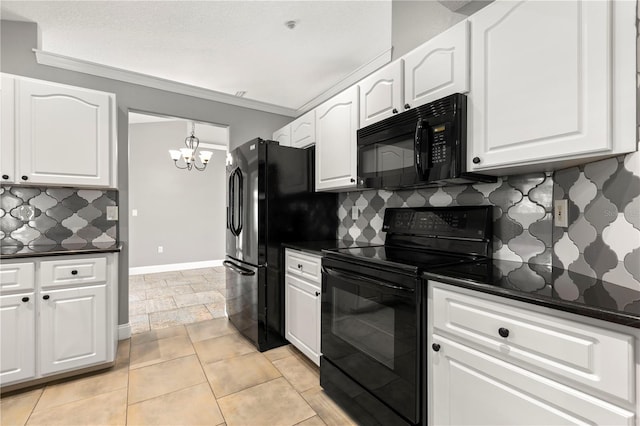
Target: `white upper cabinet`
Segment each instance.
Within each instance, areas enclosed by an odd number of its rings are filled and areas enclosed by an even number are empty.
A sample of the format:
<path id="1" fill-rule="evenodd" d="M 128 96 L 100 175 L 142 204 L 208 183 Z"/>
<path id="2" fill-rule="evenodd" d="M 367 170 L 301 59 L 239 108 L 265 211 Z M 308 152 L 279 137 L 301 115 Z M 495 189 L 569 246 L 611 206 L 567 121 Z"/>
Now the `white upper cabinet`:
<path id="1" fill-rule="evenodd" d="M 316 163 L 316 190 L 345 190 L 356 187 L 357 165 L 357 147 L 356 132 L 358 128 L 358 86 L 354 85 L 317 107 L 316 112 L 316 128 L 317 146 L 315 159 Z"/>
<path id="2" fill-rule="evenodd" d="M 512 172 L 515 165 L 521 171 L 551 169 L 569 165 L 568 160 L 584 162 L 591 159 L 635 150 L 636 132 L 635 1 L 578 0 L 564 1 L 508 1 L 498 0 L 471 16 L 471 91 L 469 97 L 469 170 L 503 174 Z"/>
<path id="3" fill-rule="evenodd" d="M 407 54 L 403 56 L 404 64 L 404 102 L 408 108 L 425 104 L 455 93 L 465 93 L 469 91 L 469 22 L 465 20 L 433 38 Z"/>
<path id="4" fill-rule="evenodd" d="M 2 183 L 10 183 L 15 181 L 15 155 L 14 151 L 15 139 L 15 129 L 14 92 L 15 80 L 3 75 L 0 79 L 0 147 L 1 150 L 0 163 L 2 178 Z"/>
<path id="5" fill-rule="evenodd" d="M 112 156 L 114 135 L 115 109 L 115 100 L 113 95 L 107 93 L 44 82 L 31 80 L 18 80 L 16 88 L 16 145 L 18 156 L 19 180 L 26 183 L 99 186 L 111 186 L 112 165 L 115 160 Z"/>
<path id="6" fill-rule="evenodd" d="M 298 148 L 305 148 L 315 144 L 316 138 L 315 109 L 302 115 L 290 124 L 291 136 L 291 146 Z"/>
<path id="7" fill-rule="evenodd" d="M 272 140 L 279 142 L 280 145 L 285 146 L 291 146 L 291 125 L 287 125 L 282 128 L 275 131 L 272 136 Z"/>
<path id="8" fill-rule="evenodd" d="M 403 64 L 400 59 L 379 70 L 358 83 L 360 94 L 360 128 L 364 127 L 391 116 L 403 110 L 402 77 Z"/>

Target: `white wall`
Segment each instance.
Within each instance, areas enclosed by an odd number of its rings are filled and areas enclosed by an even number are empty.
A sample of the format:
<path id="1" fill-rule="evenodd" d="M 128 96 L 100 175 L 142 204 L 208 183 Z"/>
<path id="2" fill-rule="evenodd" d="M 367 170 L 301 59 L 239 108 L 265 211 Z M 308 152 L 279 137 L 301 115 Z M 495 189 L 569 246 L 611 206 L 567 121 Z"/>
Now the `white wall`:
<path id="1" fill-rule="evenodd" d="M 181 148 L 188 134 L 184 120 L 129 125 L 129 235 L 130 241 L 129 268 L 220 260 L 225 256 L 225 151 L 213 150 L 214 155 L 205 171 L 189 171 L 177 169 L 169 157 L 168 150 Z M 137 209 L 137 217 L 130 216 L 133 209 Z M 158 253 L 158 246 L 163 246 L 163 253 Z"/>

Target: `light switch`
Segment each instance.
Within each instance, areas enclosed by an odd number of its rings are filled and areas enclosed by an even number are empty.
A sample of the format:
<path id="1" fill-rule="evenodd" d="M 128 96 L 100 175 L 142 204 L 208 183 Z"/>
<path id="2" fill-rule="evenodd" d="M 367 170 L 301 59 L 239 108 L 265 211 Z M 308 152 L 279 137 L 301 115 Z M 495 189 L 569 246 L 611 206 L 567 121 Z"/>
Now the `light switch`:
<path id="1" fill-rule="evenodd" d="M 118 206 L 107 206 L 106 209 L 107 216 L 107 220 L 117 221 L 118 219 Z"/>
<path id="2" fill-rule="evenodd" d="M 358 219 L 360 212 L 358 207 L 356 206 L 352 206 L 351 216 L 354 221 Z"/>
<path id="3" fill-rule="evenodd" d="M 132 209 L 132 216 L 134 217 L 138 216 L 138 210 L 136 209 Z"/>

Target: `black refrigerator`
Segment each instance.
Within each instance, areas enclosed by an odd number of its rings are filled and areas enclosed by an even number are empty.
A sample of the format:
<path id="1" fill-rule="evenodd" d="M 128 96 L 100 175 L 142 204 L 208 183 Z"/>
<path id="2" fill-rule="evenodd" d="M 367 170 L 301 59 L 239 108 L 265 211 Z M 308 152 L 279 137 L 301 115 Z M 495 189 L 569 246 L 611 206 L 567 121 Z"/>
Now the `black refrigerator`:
<path id="1" fill-rule="evenodd" d="M 264 351 L 287 343 L 284 337 L 284 251 L 281 244 L 287 242 L 335 240 L 338 222 L 336 194 L 314 192 L 314 148 L 302 149 L 280 146 L 278 142 L 257 138 L 246 143 L 232 151 L 227 160 L 226 172 L 227 182 L 227 215 L 225 273 L 226 285 L 226 306 L 228 318 L 239 331 L 256 345 L 259 351 Z"/>

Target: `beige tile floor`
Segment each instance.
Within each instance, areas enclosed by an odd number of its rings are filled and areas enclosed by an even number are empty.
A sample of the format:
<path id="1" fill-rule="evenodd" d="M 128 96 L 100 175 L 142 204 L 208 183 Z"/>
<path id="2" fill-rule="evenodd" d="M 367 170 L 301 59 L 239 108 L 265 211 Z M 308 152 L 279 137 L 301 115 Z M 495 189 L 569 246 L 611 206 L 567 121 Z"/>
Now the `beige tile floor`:
<path id="1" fill-rule="evenodd" d="M 187 324 L 225 316 L 225 296 L 224 267 L 208 268 L 131 276 L 129 280 L 129 317 L 133 334 L 170 327 L 182 324 Z"/>
<path id="2" fill-rule="evenodd" d="M 11 425 L 244 425 L 250 426 L 267 425 L 353 425 L 353 421 L 325 394 L 319 385 L 319 369 L 290 345 L 260 354 L 225 318 L 217 318 L 185 325 L 178 325 L 133 335 L 131 339 L 120 342 L 115 366 L 108 370 L 4 396 L 0 400 L 0 425 Z"/>

